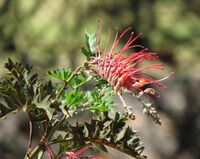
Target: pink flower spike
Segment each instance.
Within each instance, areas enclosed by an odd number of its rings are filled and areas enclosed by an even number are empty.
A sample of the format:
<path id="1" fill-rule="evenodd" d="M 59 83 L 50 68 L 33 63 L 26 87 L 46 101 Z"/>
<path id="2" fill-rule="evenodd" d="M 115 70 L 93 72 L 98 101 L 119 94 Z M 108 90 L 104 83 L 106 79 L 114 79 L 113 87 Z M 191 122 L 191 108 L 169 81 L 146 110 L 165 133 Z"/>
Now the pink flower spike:
<path id="1" fill-rule="evenodd" d="M 165 88 L 165 85 L 161 81 L 165 80 L 171 77 L 174 73 L 172 72 L 164 78 L 158 79 L 146 72 L 147 70 L 152 69 L 156 71 L 164 71 L 164 65 L 160 63 L 152 64 L 148 65 L 140 66 L 141 63 L 148 60 L 158 60 L 157 54 L 152 52 L 147 52 L 148 49 L 138 44 L 134 44 L 137 39 L 141 36 L 141 34 L 134 36 L 134 32 L 131 31 L 131 27 L 129 27 L 119 35 L 117 29 L 116 31 L 115 38 L 110 50 L 108 52 L 108 46 L 110 38 L 110 30 L 109 30 L 106 44 L 104 48 L 103 56 L 98 54 L 102 53 L 100 46 L 100 42 L 97 48 L 99 48 L 97 51 L 98 55 L 91 58 L 89 62 L 93 65 L 93 70 L 100 76 L 107 81 L 113 86 L 116 93 L 121 93 L 127 90 L 135 94 L 144 88 L 142 87 L 150 84 L 154 84 L 159 87 Z M 122 37 L 129 33 L 131 34 L 128 39 L 120 50 L 114 51 L 119 43 Z M 144 93 L 153 95 L 158 96 L 157 92 L 149 88 Z M 140 50 L 136 52 L 130 51 L 130 50 L 135 48 L 140 49 Z M 101 32 L 99 37 L 100 39 Z"/>

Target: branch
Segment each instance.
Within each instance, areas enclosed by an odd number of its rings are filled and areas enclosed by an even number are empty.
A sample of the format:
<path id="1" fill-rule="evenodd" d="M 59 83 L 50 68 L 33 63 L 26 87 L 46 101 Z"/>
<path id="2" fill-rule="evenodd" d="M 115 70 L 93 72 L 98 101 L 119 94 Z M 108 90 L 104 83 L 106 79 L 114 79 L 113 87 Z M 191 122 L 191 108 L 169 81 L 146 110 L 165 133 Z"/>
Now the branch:
<path id="1" fill-rule="evenodd" d="M 66 122 L 65 124 L 61 126 L 59 130 L 66 134 L 67 135 L 62 134 L 68 138 L 60 138 L 60 135 L 55 139 L 51 142 L 51 144 L 60 143 L 68 149 L 69 148 L 70 149 L 69 145 L 74 145 L 75 142 L 77 146 L 78 145 L 81 146 L 85 145 L 89 143 L 94 143 L 108 146 L 136 158 L 144 159 L 147 157 L 141 154 L 143 153 L 144 147 L 141 142 L 139 137 L 136 135 L 136 131 L 132 130 L 130 127 L 126 127 L 125 122 L 128 118 L 118 113 L 116 113 L 114 119 L 111 119 L 108 115 L 108 113 L 99 113 L 97 117 L 91 120 L 91 122 L 78 123 L 74 126 Z"/>
<path id="2" fill-rule="evenodd" d="M 33 136 L 33 124 L 31 119 L 29 115 L 28 114 L 29 120 L 29 138 L 27 151 L 28 153 L 31 148 Z"/>

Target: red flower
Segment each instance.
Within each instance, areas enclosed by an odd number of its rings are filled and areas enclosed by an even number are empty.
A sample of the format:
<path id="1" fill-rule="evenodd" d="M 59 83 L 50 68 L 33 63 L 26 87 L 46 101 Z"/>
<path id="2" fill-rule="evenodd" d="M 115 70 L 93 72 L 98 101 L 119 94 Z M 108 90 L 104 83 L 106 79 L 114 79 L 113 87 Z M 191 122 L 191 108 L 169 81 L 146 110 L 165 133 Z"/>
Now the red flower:
<path id="1" fill-rule="evenodd" d="M 64 158 L 67 159 L 78 159 L 78 155 L 82 154 L 82 153 L 91 148 L 93 147 L 90 146 L 86 146 L 82 148 L 75 152 L 76 153 L 70 152 L 65 152 L 63 155 Z M 103 159 L 105 158 L 99 157 L 91 157 L 91 159 Z M 69 157 L 66 157 L 67 156 Z"/>
<path id="2" fill-rule="evenodd" d="M 148 69 L 163 70 L 163 64 L 160 63 L 143 66 L 140 66 L 141 63 L 146 60 L 157 60 L 158 58 L 157 53 L 147 52 L 148 49 L 143 47 L 144 46 L 133 44 L 141 35 L 134 36 L 134 32 L 131 32 L 129 38 L 124 45 L 119 51 L 115 51 L 118 44 L 121 38 L 125 36 L 131 29 L 130 27 L 123 32 L 119 35 L 117 30 L 114 41 L 109 51 L 108 52 L 108 47 L 110 39 L 110 30 L 108 37 L 103 53 L 102 52 L 100 47 L 100 35 L 98 40 L 98 48 L 96 56 L 92 57 L 90 62 L 94 65 L 94 69 L 96 73 L 106 80 L 114 87 L 114 91 L 121 94 L 125 90 L 133 92 L 140 91 L 143 86 L 151 84 L 155 84 L 156 86 L 165 88 L 165 85 L 160 82 L 174 75 L 172 71 L 168 76 L 161 79 L 157 79 L 151 75 L 147 73 L 143 72 L 143 71 Z M 158 95 L 153 88 L 148 88 L 141 92 L 150 94 L 158 96 Z M 133 52 L 133 51 L 127 54 L 127 51 L 131 49 L 136 49 L 141 51 Z M 101 27 L 100 29 L 100 34 L 101 36 Z"/>

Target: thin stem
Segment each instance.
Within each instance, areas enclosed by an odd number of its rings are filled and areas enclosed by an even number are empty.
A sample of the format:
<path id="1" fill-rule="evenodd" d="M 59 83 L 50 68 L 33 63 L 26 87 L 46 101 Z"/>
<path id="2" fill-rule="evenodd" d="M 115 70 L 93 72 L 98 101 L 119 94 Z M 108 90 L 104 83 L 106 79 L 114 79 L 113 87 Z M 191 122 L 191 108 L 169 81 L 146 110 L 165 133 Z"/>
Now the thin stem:
<path id="1" fill-rule="evenodd" d="M 43 141 L 45 138 L 47 141 L 51 139 L 51 138 L 55 132 L 61 125 L 64 121 L 65 121 L 66 117 L 67 116 L 63 115 L 62 119 L 54 126 L 48 134 L 48 136 L 46 132 L 42 137 L 40 141 L 40 145 L 39 143 L 33 150 L 26 154 L 25 158 L 23 159 L 32 159 L 37 153 L 38 155 L 38 153 L 41 149 L 43 145 L 41 141 Z"/>
<path id="2" fill-rule="evenodd" d="M 33 124 L 30 116 L 28 112 L 29 124 L 29 132 L 28 145 L 26 155 L 29 155 L 29 153 L 31 149 L 32 142 L 33 136 Z"/>
<path id="3" fill-rule="evenodd" d="M 92 100 L 91 100 L 87 101 L 87 102 L 82 104 L 82 106 L 75 111 L 74 114 L 76 114 L 81 111 L 87 110 L 87 108 L 95 101 Z"/>
<path id="4" fill-rule="evenodd" d="M 28 146 L 28 150 L 31 148 L 33 136 L 33 124 L 31 120 L 29 120 L 29 137 Z"/>
<path id="5" fill-rule="evenodd" d="M 44 145 L 50 159 L 56 159 L 56 156 L 55 156 L 53 151 L 49 145 L 46 141 L 42 141 L 43 146 Z"/>
<path id="6" fill-rule="evenodd" d="M 64 143 L 65 142 L 74 140 L 74 138 L 72 137 L 68 137 L 70 138 L 66 138 L 62 140 L 56 141 L 52 141 L 48 144 L 51 145 L 52 145 L 60 143 Z"/>
<path id="7" fill-rule="evenodd" d="M 24 159 L 31 159 L 40 151 L 41 147 L 41 145 L 39 143 L 30 153 L 26 155 Z"/>
<path id="8" fill-rule="evenodd" d="M 27 154 L 26 155 L 24 158 L 25 159 L 33 159 L 33 158 L 37 153 L 38 155 L 38 153 L 42 148 L 43 144 L 42 146 L 41 141 L 43 141 L 46 137 L 46 132 L 42 137 L 39 144 L 35 146 L 35 148 Z"/>
<path id="9" fill-rule="evenodd" d="M 131 120 L 135 120 L 135 116 L 133 112 L 132 113 L 132 109 L 129 105 L 128 107 L 127 105 L 121 94 L 119 92 L 117 93 L 123 105 L 125 112 L 127 115 Z"/>
<path id="10" fill-rule="evenodd" d="M 47 141 L 51 139 L 51 138 L 55 132 L 62 124 L 65 120 L 66 119 L 66 115 L 63 115 L 61 119 L 59 119 L 61 120 L 57 122 L 57 123 L 51 130 L 47 136 Z"/>

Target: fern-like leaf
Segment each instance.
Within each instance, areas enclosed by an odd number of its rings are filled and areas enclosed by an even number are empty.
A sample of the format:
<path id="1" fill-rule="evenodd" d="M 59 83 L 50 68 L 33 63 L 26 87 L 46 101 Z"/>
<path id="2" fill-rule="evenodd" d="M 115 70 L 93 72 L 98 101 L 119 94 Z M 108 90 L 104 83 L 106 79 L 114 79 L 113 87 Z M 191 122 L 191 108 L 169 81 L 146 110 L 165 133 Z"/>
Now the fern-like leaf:
<path id="1" fill-rule="evenodd" d="M 103 145 L 103 150 L 107 149 L 104 147 L 107 146 L 111 147 L 136 158 L 144 159 L 147 157 L 143 155 L 142 154 L 142 153 L 144 149 L 139 138 L 136 134 L 136 131 L 133 131 L 130 127 L 126 127 L 125 120 L 126 122 L 127 118 L 117 113 L 113 119 L 109 117 L 108 113 L 100 113 L 97 117 L 92 119 L 90 123 L 85 122 L 83 123 L 77 123 L 75 126 L 71 125 L 67 122 L 61 126 L 59 130 L 65 132 L 65 133 L 64 137 L 58 136 L 58 138 L 53 140 L 53 142 L 60 142 L 62 143 L 60 149 L 59 153 L 61 153 L 75 147 L 81 147 L 81 146 L 94 144 L 99 145 Z M 61 139 L 62 139 L 63 142 L 61 142 Z"/>

